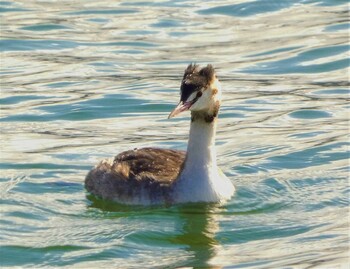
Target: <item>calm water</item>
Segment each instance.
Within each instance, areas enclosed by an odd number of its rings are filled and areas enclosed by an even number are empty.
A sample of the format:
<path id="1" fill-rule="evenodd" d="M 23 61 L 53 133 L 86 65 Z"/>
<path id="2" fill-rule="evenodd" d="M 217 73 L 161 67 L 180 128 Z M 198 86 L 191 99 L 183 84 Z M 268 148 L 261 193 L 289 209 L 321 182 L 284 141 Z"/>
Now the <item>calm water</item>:
<path id="1" fill-rule="evenodd" d="M 349 264 L 349 143 L 348 26 L 347 1 L 333 0 L 152 1 L 21 1 L 0 1 L 1 23 L 1 171 L 0 192 L 1 204 L 0 263 L 3 267 L 130 268 L 173 268 L 178 267 L 219 268 L 346 268 Z M 82 185 L 88 170 L 101 159 L 131 148 L 149 146 L 185 149 L 189 125 L 189 115 L 168 121 L 166 116 L 178 101 L 180 80 L 184 69 L 190 62 L 215 64 L 224 89 L 224 102 L 221 110 L 217 140 L 219 164 L 238 189 L 235 197 L 226 205 L 189 205 L 166 207 L 128 207 L 101 201 L 88 196 Z"/>

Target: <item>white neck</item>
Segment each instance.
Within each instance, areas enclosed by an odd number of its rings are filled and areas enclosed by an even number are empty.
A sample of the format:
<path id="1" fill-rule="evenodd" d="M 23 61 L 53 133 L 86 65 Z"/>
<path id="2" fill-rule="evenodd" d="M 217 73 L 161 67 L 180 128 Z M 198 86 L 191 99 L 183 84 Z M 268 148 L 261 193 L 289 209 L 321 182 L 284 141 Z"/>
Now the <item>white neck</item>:
<path id="1" fill-rule="evenodd" d="M 192 121 L 191 124 L 186 158 L 183 169 L 180 174 L 176 183 L 175 192 L 175 199 L 185 202 L 194 201 L 217 202 L 228 198 L 233 195 L 233 190 L 228 193 L 233 187 L 230 181 L 219 170 L 217 166 L 216 156 L 215 141 L 217 120 L 216 116 L 211 122 L 207 122 L 202 118 L 198 118 L 192 117 Z"/>
<path id="2" fill-rule="evenodd" d="M 199 169 L 207 168 L 208 169 L 216 167 L 216 156 L 215 141 L 217 120 L 215 119 L 209 123 L 202 120 L 196 120 L 191 122 L 189 138 L 187 149 L 187 153 L 185 165 L 184 170 L 189 169 L 193 171 Z"/>

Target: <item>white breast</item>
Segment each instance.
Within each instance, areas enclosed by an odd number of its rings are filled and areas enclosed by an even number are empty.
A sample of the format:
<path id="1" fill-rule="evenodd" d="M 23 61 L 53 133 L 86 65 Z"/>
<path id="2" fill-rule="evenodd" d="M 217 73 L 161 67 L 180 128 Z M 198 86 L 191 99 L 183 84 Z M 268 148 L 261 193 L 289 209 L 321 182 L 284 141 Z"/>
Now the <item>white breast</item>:
<path id="1" fill-rule="evenodd" d="M 183 170 L 181 172 L 179 177 L 175 183 L 174 190 L 174 198 L 175 202 L 221 202 L 230 198 L 231 198 L 234 193 L 234 187 L 230 180 L 221 172 L 217 165 L 216 156 L 215 140 L 216 126 L 216 119 L 211 124 L 203 121 L 192 121 L 191 125 L 186 157 Z"/>
<path id="2" fill-rule="evenodd" d="M 219 168 L 208 167 L 202 168 L 198 167 L 198 169 L 191 171 L 188 170 L 183 172 L 180 179 L 175 183 L 174 190 L 174 194 L 173 198 L 175 203 L 198 202 L 222 202 L 229 199 L 233 196 L 235 189 L 233 185 L 229 179 L 223 174 Z"/>

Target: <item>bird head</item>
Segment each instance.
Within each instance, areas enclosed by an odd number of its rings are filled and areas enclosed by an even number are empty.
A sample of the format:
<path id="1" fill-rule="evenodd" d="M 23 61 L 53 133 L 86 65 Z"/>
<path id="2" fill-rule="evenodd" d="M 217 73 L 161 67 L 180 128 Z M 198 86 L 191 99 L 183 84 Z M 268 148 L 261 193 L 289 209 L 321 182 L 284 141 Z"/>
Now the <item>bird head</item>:
<path id="1" fill-rule="evenodd" d="M 220 106 L 221 100 L 221 86 L 219 81 L 216 76 L 213 66 L 209 64 L 205 67 L 201 68 L 195 64 L 191 64 L 186 68 L 181 84 L 181 95 L 179 104 L 175 108 L 170 114 L 169 118 L 175 117 L 177 115 L 185 111 L 189 110 L 192 112 L 196 112 L 211 116 L 212 117 L 216 117 Z"/>

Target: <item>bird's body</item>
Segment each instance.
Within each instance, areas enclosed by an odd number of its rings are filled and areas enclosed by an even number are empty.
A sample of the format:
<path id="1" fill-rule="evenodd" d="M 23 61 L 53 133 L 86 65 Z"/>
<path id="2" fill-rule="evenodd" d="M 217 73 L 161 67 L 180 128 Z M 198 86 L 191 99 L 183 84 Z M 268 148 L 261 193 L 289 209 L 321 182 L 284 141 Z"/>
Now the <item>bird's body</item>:
<path id="1" fill-rule="evenodd" d="M 217 119 L 221 98 L 221 88 L 211 64 L 199 70 L 198 65 L 189 65 L 185 71 L 181 87 L 181 102 L 168 117 L 172 117 L 186 110 L 191 110 L 191 125 L 187 152 L 167 149 L 149 148 L 136 149 L 120 153 L 113 159 L 108 159 L 101 162 L 89 172 L 85 180 L 85 187 L 89 192 L 102 198 L 126 204 L 140 204 L 144 205 L 155 204 L 167 204 L 193 202 L 221 202 L 230 198 L 234 192 L 234 188 L 230 180 L 218 168 L 216 160 L 215 139 Z"/>
<path id="2" fill-rule="evenodd" d="M 85 184 L 88 191 L 102 198 L 126 204 L 149 204 L 172 203 L 171 187 L 178 176 L 185 159 L 186 153 L 182 151 L 153 148 L 142 148 L 126 151 L 121 153 L 114 158 L 101 161 L 95 168 L 90 171 L 85 180 Z"/>

